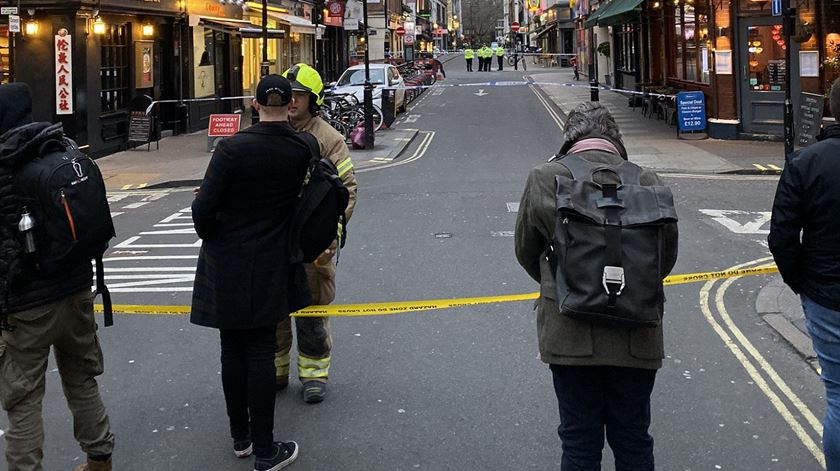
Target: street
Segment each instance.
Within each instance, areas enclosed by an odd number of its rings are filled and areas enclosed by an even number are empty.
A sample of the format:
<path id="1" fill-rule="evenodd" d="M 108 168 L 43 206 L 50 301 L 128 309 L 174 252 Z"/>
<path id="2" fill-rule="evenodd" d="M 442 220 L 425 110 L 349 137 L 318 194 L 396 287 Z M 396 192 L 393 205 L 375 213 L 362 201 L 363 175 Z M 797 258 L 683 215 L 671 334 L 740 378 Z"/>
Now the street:
<path id="1" fill-rule="evenodd" d="M 303 404 L 298 381 L 277 395 L 275 437 L 299 442 L 301 454 L 290 470 L 559 470 L 558 413 L 549 368 L 538 359 L 533 302 L 515 302 L 395 315 L 334 319 L 332 365 L 327 400 L 319 405 Z M 587 88 L 491 84 L 497 81 L 567 82 L 569 75 L 547 74 L 530 64 L 528 72 L 464 72 L 462 59 L 447 63 L 445 86 L 426 91 L 394 125 L 420 131 L 398 160 L 359 171 L 359 200 L 339 262 L 336 303 L 360 303 L 500 295 L 533 292 L 539 288 L 516 263 L 512 241 L 517 208 L 528 171 L 559 149 L 566 102 L 588 96 Z M 824 388 L 813 368 L 756 313 L 756 296 L 769 278 L 756 276 L 667 287 L 665 314 L 666 355 L 652 398 L 654 438 L 658 470 L 823 470 L 821 445 Z M 186 315 L 116 314 L 114 327 L 99 329 L 107 370 L 99 380 L 117 441 L 113 465 L 120 470 L 251 470 L 254 462 L 233 457 L 221 386 L 218 331 L 191 325 Z M 682 144 L 660 122 L 635 119 L 629 109 L 617 109 L 631 159 L 658 169 L 673 190 L 680 219 L 680 255 L 673 274 L 693 273 L 772 264 L 766 244 L 769 214 L 778 176 L 711 173 L 784 162 L 766 146 L 751 142 L 745 151 L 713 152 L 718 143 Z M 191 188 L 114 191 L 109 196 L 118 234 L 106 256 L 106 277 L 116 305 L 188 306 L 200 241 L 193 231 L 190 212 Z M 53 361 L 47 372 L 45 469 L 70 469 L 85 458 L 73 439 L 72 423 Z M 603 91 L 602 98 L 611 108 L 628 102 Z M 689 144 L 697 152 L 688 156 L 676 152 Z M 607 446 L 604 469 L 613 469 Z"/>

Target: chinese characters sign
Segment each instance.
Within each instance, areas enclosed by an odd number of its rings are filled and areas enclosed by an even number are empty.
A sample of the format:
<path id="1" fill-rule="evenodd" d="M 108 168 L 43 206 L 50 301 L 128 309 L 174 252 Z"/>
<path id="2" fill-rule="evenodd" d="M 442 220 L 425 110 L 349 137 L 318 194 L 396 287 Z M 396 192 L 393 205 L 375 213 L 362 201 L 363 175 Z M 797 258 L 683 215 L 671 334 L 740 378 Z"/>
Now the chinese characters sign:
<path id="1" fill-rule="evenodd" d="M 73 114 L 73 97 L 72 74 L 72 41 L 71 36 L 66 29 L 62 28 L 55 37 L 55 58 L 56 90 L 56 114 L 60 115 L 69 114 Z"/>

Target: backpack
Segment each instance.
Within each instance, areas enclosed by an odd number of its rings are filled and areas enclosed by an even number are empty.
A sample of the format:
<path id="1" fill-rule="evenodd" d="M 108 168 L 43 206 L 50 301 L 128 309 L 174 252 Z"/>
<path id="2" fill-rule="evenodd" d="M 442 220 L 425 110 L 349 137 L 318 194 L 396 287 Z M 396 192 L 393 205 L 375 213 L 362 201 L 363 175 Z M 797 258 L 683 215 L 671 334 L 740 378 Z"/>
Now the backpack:
<path id="1" fill-rule="evenodd" d="M 321 156 L 319 144 L 315 137 L 308 133 L 301 133 L 297 135 L 309 150 L 311 156 L 306 176 L 292 215 L 289 238 L 291 263 L 311 263 L 328 248 L 338 238 L 340 242 L 339 247 L 343 247 L 346 237 L 345 211 L 349 203 L 349 192 L 341 181 L 336 166 L 327 158 Z"/>
<path id="2" fill-rule="evenodd" d="M 79 150 L 71 140 L 65 138 L 61 140 L 53 139 L 41 145 L 36 157 L 20 167 L 14 174 L 14 189 L 20 203 L 34 220 L 34 232 L 35 250 L 33 255 L 38 271 L 46 275 L 58 275 L 68 267 L 96 260 L 96 294 L 102 294 L 106 327 L 113 324 L 110 294 L 104 282 L 103 264 L 102 257 L 115 233 L 104 182 L 100 170 L 93 160 Z"/>
<path id="3" fill-rule="evenodd" d="M 640 182 L 641 167 L 626 161 L 618 165 L 592 163 L 572 153 L 559 160 L 573 174 L 571 179 L 564 176 L 556 176 L 556 224 L 549 256 L 556 282 L 558 304 L 562 313 L 575 319 L 629 326 L 658 326 L 661 321 L 660 311 L 664 302 L 663 271 L 664 225 L 678 221 L 670 188 L 663 186 L 642 186 Z M 593 174 L 603 171 L 611 172 L 619 177 L 620 184 L 599 184 L 592 181 Z"/>

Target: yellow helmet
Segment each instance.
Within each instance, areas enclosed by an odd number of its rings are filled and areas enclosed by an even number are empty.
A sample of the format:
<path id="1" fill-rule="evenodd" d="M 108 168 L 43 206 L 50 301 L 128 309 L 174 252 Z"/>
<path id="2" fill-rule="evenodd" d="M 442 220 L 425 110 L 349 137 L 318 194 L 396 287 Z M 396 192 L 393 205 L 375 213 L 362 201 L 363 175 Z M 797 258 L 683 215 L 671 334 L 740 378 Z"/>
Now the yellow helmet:
<path id="1" fill-rule="evenodd" d="M 304 63 L 299 63 L 286 70 L 282 75 L 290 81 L 293 91 L 306 91 L 312 93 L 315 97 L 315 103 L 319 106 L 323 104 L 324 98 L 324 85 L 319 73 L 312 67 Z"/>

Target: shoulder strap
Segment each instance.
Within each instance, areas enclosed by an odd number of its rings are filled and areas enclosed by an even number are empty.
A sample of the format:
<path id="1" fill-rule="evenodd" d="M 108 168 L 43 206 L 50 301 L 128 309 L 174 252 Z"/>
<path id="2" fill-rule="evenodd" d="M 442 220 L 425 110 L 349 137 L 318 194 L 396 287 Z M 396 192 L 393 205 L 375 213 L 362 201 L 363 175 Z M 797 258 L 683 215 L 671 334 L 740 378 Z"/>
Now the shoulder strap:
<path id="1" fill-rule="evenodd" d="M 640 185 L 641 167 L 628 161 L 623 161 L 618 165 L 612 165 L 590 162 L 576 154 L 568 154 L 557 158 L 552 158 L 552 161 L 557 161 L 564 165 L 572 174 L 572 179 L 579 180 L 592 181 L 592 175 L 597 172 L 603 170 L 609 171 L 617 174 L 622 184 Z"/>
<path id="2" fill-rule="evenodd" d="M 565 166 L 571 173 L 574 180 L 578 180 L 591 181 L 593 170 L 595 166 L 578 155 L 576 154 L 567 154 L 558 159 L 558 162 Z"/>
<path id="3" fill-rule="evenodd" d="M 110 293 L 104 281 L 104 264 L 102 255 L 98 255 L 95 260 L 96 266 L 96 290 L 94 296 L 102 295 L 102 299 L 104 316 L 104 325 L 108 327 L 113 325 L 113 318 L 112 303 Z"/>
<path id="4" fill-rule="evenodd" d="M 315 161 L 320 161 L 321 157 L 320 145 L 314 135 L 308 132 L 301 132 L 296 135 L 304 142 L 304 143 L 309 150 L 311 155 L 311 159 Z"/>

